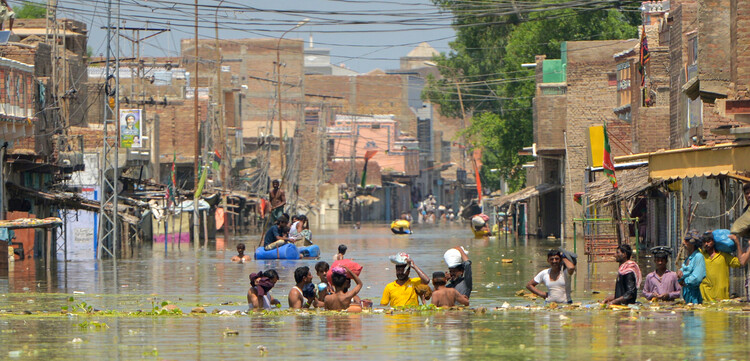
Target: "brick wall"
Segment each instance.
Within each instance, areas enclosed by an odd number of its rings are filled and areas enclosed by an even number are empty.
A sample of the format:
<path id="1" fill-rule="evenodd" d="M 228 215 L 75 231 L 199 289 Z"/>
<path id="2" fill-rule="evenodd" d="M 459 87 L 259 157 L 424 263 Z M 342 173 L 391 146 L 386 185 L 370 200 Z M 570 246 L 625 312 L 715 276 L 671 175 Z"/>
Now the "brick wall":
<path id="1" fill-rule="evenodd" d="M 683 111 L 681 105 L 682 94 L 680 88 L 684 81 L 684 76 L 681 76 L 684 51 L 682 31 L 683 27 L 683 6 L 678 3 L 673 3 L 671 7 L 670 17 L 671 19 L 668 32 L 669 36 L 669 46 L 670 62 L 669 66 L 670 82 L 669 100 L 670 108 L 669 114 L 670 120 L 670 148 L 679 148 L 685 145 L 683 138 L 684 128 L 685 130 Z"/>
<path id="2" fill-rule="evenodd" d="M 731 0 L 700 0 L 698 15 L 698 29 L 699 35 L 698 44 L 698 73 L 701 93 L 707 92 L 715 94 L 726 94 L 731 74 L 731 47 L 730 20 Z"/>
<path id="3" fill-rule="evenodd" d="M 732 32 L 731 45 L 732 61 L 731 68 L 733 72 L 731 79 L 734 83 L 734 87 L 731 98 L 740 99 L 746 99 L 750 98 L 750 46 L 747 45 L 750 40 L 750 0 L 735 0 L 733 3 L 734 7 L 732 11 L 733 16 L 731 34 Z"/>
<path id="4" fill-rule="evenodd" d="M 171 163 L 173 158 L 173 151 L 176 152 L 178 163 L 193 162 L 195 151 L 195 142 L 197 138 L 194 123 L 194 103 L 191 99 L 190 101 L 176 102 L 165 108 L 160 106 L 144 109 L 147 119 L 157 116 L 159 117 L 159 157 L 161 163 Z M 206 102 L 199 102 L 199 119 L 204 121 L 207 113 L 206 106 Z"/>
<path id="5" fill-rule="evenodd" d="M 670 149 L 670 99 L 669 95 L 670 83 L 670 75 L 668 71 L 670 63 L 669 48 L 665 46 L 650 46 L 650 60 L 647 66 L 647 75 L 646 90 L 651 93 L 654 104 L 648 108 L 643 105 L 642 94 L 642 88 L 640 88 L 640 78 L 636 70 L 633 84 L 632 111 L 632 132 L 633 142 L 632 153 L 652 152 L 661 149 Z M 649 41 L 657 36 L 649 31 L 658 26 L 648 26 L 646 31 L 652 36 Z M 639 57 L 639 51 L 634 55 Z M 634 69 L 638 68 L 634 65 Z"/>
<path id="6" fill-rule="evenodd" d="M 616 85 L 609 85 L 609 75 L 617 67 L 612 55 L 637 44 L 637 40 L 619 41 L 584 41 L 567 43 L 567 85 L 566 129 L 568 140 L 567 160 L 569 165 L 566 169 L 565 207 L 566 235 L 572 235 L 572 219 L 581 216 L 582 206 L 572 201 L 571 193 L 584 191 L 584 171 L 588 164 L 588 127 L 606 122 L 613 138 L 619 139 L 625 149 L 631 148 L 630 124 L 621 122 L 616 119 L 613 109 L 616 105 Z M 628 154 L 626 150 L 622 149 L 611 142 L 614 155 Z"/>
<path id="7" fill-rule="evenodd" d="M 306 75 L 306 90 L 315 96 L 307 96 L 307 101 L 313 103 L 321 101 L 321 96 L 330 96 L 343 98 L 324 98 L 326 103 L 340 106 L 340 113 L 371 114 L 394 114 L 401 130 L 416 136 L 416 117 L 413 111 L 408 106 L 408 81 L 407 76 L 395 75 L 377 72 L 369 75 L 352 76 Z M 456 120 L 446 120 L 445 126 L 457 129 Z"/>

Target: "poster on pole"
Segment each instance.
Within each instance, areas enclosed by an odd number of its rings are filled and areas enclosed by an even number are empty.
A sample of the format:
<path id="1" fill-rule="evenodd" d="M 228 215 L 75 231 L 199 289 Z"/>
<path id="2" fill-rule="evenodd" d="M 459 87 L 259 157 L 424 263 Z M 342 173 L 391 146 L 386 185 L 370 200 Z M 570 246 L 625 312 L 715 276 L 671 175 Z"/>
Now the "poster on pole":
<path id="1" fill-rule="evenodd" d="M 120 109 L 119 119 L 120 129 L 120 146 L 124 148 L 141 148 L 141 141 L 142 137 L 141 126 L 141 109 Z"/>

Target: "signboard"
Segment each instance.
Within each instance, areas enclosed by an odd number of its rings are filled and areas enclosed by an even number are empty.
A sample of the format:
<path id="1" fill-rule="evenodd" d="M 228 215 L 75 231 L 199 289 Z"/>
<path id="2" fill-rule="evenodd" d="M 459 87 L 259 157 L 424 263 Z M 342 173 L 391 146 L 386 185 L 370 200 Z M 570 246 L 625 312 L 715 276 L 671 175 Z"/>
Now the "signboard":
<path id="1" fill-rule="evenodd" d="M 204 100 L 209 100 L 210 88 L 206 87 L 199 87 L 198 90 L 198 98 Z M 194 95 L 195 89 L 194 87 L 186 87 L 185 90 L 185 98 L 188 99 L 193 99 Z"/>
<path id="2" fill-rule="evenodd" d="M 142 133 L 141 128 L 142 111 L 139 109 L 120 109 L 119 119 L 120 131 L 120 146 L 124 148 L 141 148 Z"/>

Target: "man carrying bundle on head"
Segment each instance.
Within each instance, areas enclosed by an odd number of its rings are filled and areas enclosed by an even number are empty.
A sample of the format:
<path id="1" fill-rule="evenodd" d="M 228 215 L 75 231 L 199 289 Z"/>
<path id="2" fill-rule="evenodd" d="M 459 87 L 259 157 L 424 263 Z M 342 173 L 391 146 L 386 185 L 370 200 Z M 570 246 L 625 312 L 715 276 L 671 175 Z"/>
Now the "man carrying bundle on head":
<path id="1" fill-rule="evenodd" d="M 471 262 L 465 250 L 461 247 L 455 247 L 445 252 L 444 259 L 449 269 L 448 276 L 449 283 L 445 286 L 448 288 L 455 288 L 460 293 L 468 298 L 470 297 L 473 285 Z"/>
<path id="2" fill-rule="evenodd" d="M 397 280 L 388 284 L 384 289 L 381 301 L 382 306 L 400 307 L 409 306 L 419 306 L 419 297 L 417 293 L 417 288 L 423 285 L 428 285 L 429 279 L 407 254 L 401 253 L 390 257 L 391 262 L 395 264 Z M 419 277 L 409 278 L 410 271 L 412 268 L 416 271 Z"/>
<path id="3" fill-rule="evenodd" d="M 644 297 L 650 301 L 672 301 L 681 297 L 681 287 L 678 280 L 677 274 L 667 269 L 668 258 L 671 254 L 671 250 L 666 247 L 655 247 L 651 249 L 654 258 L 655 270 L 646 276 L 643 292 Z"/>
<path id="4" fill-rule="evenodd" d="M 700 286 L 701 295 L 704 301 L 714 302 L 729 298 L 729 268 L 738 268 L 744 266 L 750 257 L 750 249 L 744 253 L 740 253 L 740 257 L 734 256 L 730 253 L 736 250 L 740 250 L 739 239 L 730 235 L 728 230 L 720 230 L 706 231 L 701 238 L 703 245 L 701 252 L 705 259 L 705 266 L 706 272 L 705 277 Z"/>

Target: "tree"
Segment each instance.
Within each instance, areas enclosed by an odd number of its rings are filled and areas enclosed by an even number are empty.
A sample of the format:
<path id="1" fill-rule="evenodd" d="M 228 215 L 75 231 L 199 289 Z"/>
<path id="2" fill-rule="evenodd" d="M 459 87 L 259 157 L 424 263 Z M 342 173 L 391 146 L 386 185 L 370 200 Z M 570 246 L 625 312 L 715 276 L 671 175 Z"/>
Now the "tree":
<path id="1" fill-rule="evenodd" d="M 21 19 L 32 19 L 45 18 L 46 14 L 46 7 L 44 4 L 26 1 L 20 9 L 15 10 L 16 18 Z"/>
<path id="2" fill-rule="evenodd" d="M 458 117 L 461 113 L 455 83 L 461 87 L 464 106 L 473 115 L 469 125 L 463 132 L 473 146 L 484 147 L 482 178 L 488 186 L 498 188 L 500 178 L 507 180 L 511 192 L 522 188 L 526 182 L 522 166 L 530 158 L 517 155 L 520 149 L 533 143 L 532 101 L 535 94 L 534 70 L 522 68 L 521 64 L 534 62 L 536 55 L 546 55 L 549 59 L 560 58 L 560 46 L 563 41 L 622 39 L 637 37 L 636 17 L 627 17 L 618 9 L 572 9 L 559 1 L 543 1 L 524 6 L 542 10 L 534 12 L 493 10 L 487 4 L 510 4 L 506 2 L 491 3 L 481 0 L 434 0 L 438 6 L 453 13 L 457 39 L 450 44 L 452 50 L 447 54 L 442 54 L 434 59 L 441 71 L 442 79 L 429 78 L 423 94 L 424 98 L 440 105 L 441 115 Z M 499 169 L 495 174 L 488 171 L 492 168 Z"/>

